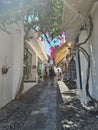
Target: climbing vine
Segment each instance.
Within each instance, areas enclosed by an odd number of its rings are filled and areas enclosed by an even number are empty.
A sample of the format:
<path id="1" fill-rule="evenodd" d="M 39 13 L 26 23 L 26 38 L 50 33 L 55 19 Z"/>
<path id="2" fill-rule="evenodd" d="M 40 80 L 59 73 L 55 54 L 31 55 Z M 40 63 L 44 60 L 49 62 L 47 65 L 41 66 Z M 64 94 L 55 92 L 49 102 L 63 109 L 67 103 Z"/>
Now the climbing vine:
<path id="1" fill-rule="evenodd" d="M 62 26 L 62 21 L 63 3 L 62 4 L 61 0 L 27 0 L 8 0 L 0 0 L 0 29 L 4 31 L 6 31 L 6 29 L 7 25 L 15 23 L 17 24 L 17 23 L 20 19 L 24 19 L 26 23 L 25 25 L 27 28 L 27 32 L 25 36 L 26 36 L 30 29 L 31 28 L 35 28 L 36 25 L 39 26 L 41 34 L 42 33 L 49 32 L 52 38 L 56 37 L 57 36 L 61 33 L 62 29 L 61 24 Z M 38 21 L 37 22 L 36 17 L 38 17 Z M 30 19 L 31 17 L 31 21 Z"/>

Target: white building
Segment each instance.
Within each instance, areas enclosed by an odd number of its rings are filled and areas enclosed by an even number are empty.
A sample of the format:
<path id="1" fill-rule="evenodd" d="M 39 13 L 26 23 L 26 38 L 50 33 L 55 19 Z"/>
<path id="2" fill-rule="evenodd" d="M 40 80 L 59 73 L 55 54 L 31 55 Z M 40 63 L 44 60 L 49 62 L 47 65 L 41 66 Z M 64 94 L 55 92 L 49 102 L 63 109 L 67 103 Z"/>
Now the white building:
<path id="1" fill-rule="evenodd" d="M 47 64 L 48 66 L 48 59 L 45 49 L 46 51 L 44 43 L 41 43 L 40 39 L 38 38 L 38 34 L 33 30 L 31 29 L 29 33 L 30 36 L 33 36 L 33 38 L 27 41 L 26 40 L 26 44 L 28 51 L 29 56 L 27 60 L 28 65 L 27 67 L 29 68 L 27 68 L 29 72 L 26 75 L 24 71 L 25 78 L 24 79 L 25 83 L 24 81 L 24 86 L 28 86 L 24 88 L 27 90 L 27 87 L 32 86 L 38 82 L 40 81 L 38 80 L 43 80 L 43 74 L 44 68 L 46 65 Z M 24 68 L 26 67 L 26 63 L 24 62 L 25 67 Z"/>
<path id="2" fill-rule="evenodd" d="M 87 81 L 87 75 L 89 66 L 88 65 L 88 60 L 87 54 L 85 57 L 83 50 L 82 53 L 78 47 L 76 49 L 76 60 L 77 78 L 77 87 L 79 91 L 81 99 L 82 102 L 87 105 L 88 101 L 92 101 L 96 104 L 98 101 L 98 57 L 97 59 L 98 55 L 98 0 L 69 0 L 71 1 L 64 0 L 64 5 L 63 24 L 64 29 L 65 27 L 66 35 L 66 40 L 68 41 L 72 41 L 76 45 L 85 41 L 85 44 L 79 46 L 83 48 L 84 48 L 89 55 L 90 57 L 90 65 L 89 84 L 89 90 L 88 88 L 89 94 L 87 93 L 86 89 L 87 89 L 86 85 Z"/>
<path id="3" fill-rule="evenodd" d="M 6 27 L 6 31 L 0 30 L 0 71 L 0 107 L 4 106 L 5 105 L 15 98 L 16 95 L 20 88 L 23 77 L 24 58 L 24 29 L 23 22 L 21 21 L 17 22 L 19 23 L 14 23 Z M 38 67 L 41 63 L 42 68 L 44 66 L 43 63 L 43 61 L 47 61 L 48 59 L 44 49 L 44 47 L 40 42 L 40 40 L 36 40 L 37 36 L 33 30 L 30 33 L 32 34 L 33 38 L 32 40 L 28 41 L 27 42 L 28 49 L 31 55 L 31 64 L 30 62 L 31 70 L 30 68 L 31 73 L 31 77 L 29 77 L 29 79 L 36 82 L 37 84 L 38 80 L 38 76 L 37 73 Z M 6 66 L 6 68 L 9 68 L 7 73 L 6 74 L 2 73 L 2 67 L 3 67 Z M 26 89 L 27 91 L 27 88 Z"/>

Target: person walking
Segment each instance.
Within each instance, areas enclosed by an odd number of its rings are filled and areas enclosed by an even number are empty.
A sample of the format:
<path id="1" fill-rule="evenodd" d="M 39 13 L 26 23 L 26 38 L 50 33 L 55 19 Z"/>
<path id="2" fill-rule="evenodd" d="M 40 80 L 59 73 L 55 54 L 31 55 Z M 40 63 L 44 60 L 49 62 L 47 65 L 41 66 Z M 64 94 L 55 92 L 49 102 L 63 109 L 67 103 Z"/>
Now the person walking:
<path id="1" fill-rule="evenodd" d="M 58 69 L 56 74 L 57 78 L 58 81 L 62 79 L 62 75 L 60 71 L 58 70 L 60 69 Z"/>
<path id="2" fill-rule="evenodd" d="M 43 73 L 43 77 L 46 84 L 47 82 L 48 78 L 47 80 L 48 76 L 48 74 L 46 66 Z"/>
<path id="3" fill-rule="evenodd" d="M 56 75 L 54 69 L 51 67 L 49 70 L 49 75 L 52 86 L 54 83 L 54 78 Z"/>

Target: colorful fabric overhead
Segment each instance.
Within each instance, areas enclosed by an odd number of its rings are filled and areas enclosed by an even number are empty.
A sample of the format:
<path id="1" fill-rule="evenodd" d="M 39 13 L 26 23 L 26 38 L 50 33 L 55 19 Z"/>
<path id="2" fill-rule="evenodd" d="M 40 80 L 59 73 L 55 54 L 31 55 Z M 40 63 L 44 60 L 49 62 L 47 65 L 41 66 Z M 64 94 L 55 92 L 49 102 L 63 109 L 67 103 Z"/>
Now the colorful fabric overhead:
<path id="1" fill-rule="evenodd" d="M 66 37 L 65 32 L 62 32 L 61 37 L 61 42 L 59 46 L 61 47 L 66 41 L 65 39 Z"/>
<path id="2" fill-rule="evenodd" d="M 50 50 L 50 56 L 54 63 L 54 51 L 55 51 L 54 47 L 51 47 Z"/>

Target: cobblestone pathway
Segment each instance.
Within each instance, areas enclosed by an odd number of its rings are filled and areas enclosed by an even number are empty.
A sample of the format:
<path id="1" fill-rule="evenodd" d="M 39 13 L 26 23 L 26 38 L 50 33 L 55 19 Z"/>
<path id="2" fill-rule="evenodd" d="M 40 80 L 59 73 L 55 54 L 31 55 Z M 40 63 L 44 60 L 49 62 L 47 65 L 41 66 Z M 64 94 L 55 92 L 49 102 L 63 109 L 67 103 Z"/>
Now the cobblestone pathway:
<path id="1" fill-rule="evenodd" d="M 97 111 L 89 111 L 84 108 L 81 104 L 81 103 L 77 97 L 75 92 L 74 89 L 70 90 L 68 88 L 64 82 L 60 81 L 59 81 L 57 86 L 57 82 L 56 81 L 54 85 L 49 84 L 51 83 L 45 84 L 41 83 L 35 86 L 29 90 L 21 96 L 20 100 L 14 100 L 0 110 L 0 130 L 84 130 L 98 130 L 98 118 L 96 118 L 97 113 L 98 115 Z"/>
<path id="2" fill-rule="evenodd" d="M 95 117 L 98 115 L 98 111 L 94 110 L 89 110 L 85 109 L 78 98 L 77 97 L 76 92 L 73 88 L 72 90 L 67 88 L 66 85 L 62 85 L 65 83 L 59 82 L 58 82 L 61 94 L 63 99 L 63 103 L 59 105 L 59 110 L 61 111 L 61 115 L 60 118 L 61 124 L 63 128 L 63 130 L 98 130 L 98 118 Z"/>
<path id="3" fill-rule="evenodd" d="M 21 130 L 21 126 L 22 128 L 24 124 L 29 116 L 33 109 L 35 109 L 36 106 L 38 106 L 37 102 L 39 99 L 40 95 L 44 89 L 45 87 L 46 86 L 42 84 L 44 83 L 39 83 L 41 84 L 38 84 L 33 87 L 21 96 L 19 100 L 15 100 L 11 101 L 11 102 L 1 109 L 0 110 L 0 130 Z"/>
<path id="4" fill-rule="evenodd" d="M 14 100 L 7 105 L 1 109 L 0 110 L 0 130 L 56 130 L 57 122 L 57 113 L 56 115 L 58 103 L 57 100 L 58 96 L 57 95 L 58 90 L 57 86 L 57 82 L 56 81 L 54 85 L 52 85 L 49 83 L 47 84 L 41 83 L 35 86 L 29 90 L 21 96 L 20 100 Z"/>
<path id="5" fill-rule="evenodd" d="M 56 81 L 54 85 L 51 85 L 49 82 L 48 84 L 40 96 L 39 100 L 38 101 L 39 107 L 35 108 L 35 110 L 33 110 L 31 114 L 23 127 L 22 130 L 57 130 L 56 125 L 56 120 L 57 122 L 56 118 L 57 100 L 57 84 Z"/>

